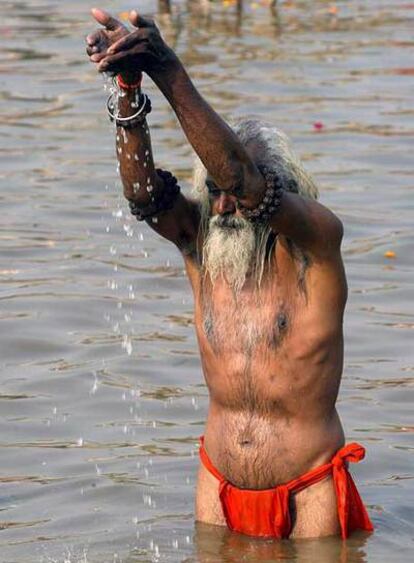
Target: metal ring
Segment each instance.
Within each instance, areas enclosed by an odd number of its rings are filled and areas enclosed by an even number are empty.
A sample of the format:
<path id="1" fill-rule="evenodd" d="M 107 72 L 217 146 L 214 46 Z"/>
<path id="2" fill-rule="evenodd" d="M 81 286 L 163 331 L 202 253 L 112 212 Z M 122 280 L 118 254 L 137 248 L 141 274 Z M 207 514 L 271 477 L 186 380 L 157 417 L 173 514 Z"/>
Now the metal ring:
<path id="1" fill-rule="evenodd" d="M 110 107 L 110 103 L 115 95 L 114 93 L 108 97 L 107 104 L 107 110 L 108 114 L 111 119 L 122 123 L 126 122 L 131 121 L 141 115 L 145 108 L 147 103 L 148 97 L 145 93 L 142 94 L 143 98 L 143 102 L 141 106 L 136 113 L 130 116 L 126 117 L 119 117 L 119 114 L 111 113 Z"/>

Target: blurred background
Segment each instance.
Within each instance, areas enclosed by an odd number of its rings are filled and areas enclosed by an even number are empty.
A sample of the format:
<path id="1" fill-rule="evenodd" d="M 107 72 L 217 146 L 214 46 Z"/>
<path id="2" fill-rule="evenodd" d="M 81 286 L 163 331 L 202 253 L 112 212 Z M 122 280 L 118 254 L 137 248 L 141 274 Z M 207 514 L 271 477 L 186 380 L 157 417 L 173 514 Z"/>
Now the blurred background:
<path id="1" fill-rule="evenodd" d="M 155 15 L 167 41 L 176 49 L 199 89 L 223 117 L 256 115 L 278 126 L 291 136 L 297 151 L 320 185 L 321 201 L 333 209 L 345 224 L 344 256 L 350 289 L 346 320 L 346 362 L 338 406 L 349 441 L 356 440 L 367 446 L 367 460 L 352 470 L 377 529 L 371 537 L 355 535 L 346 543 L 333 538 L 303 542 L 262 542 L 229 534 L 225 530 L 193 525 L 193 506 L 198 436 L 202 434 L 207 400 L 192 323 L 192 297 L 177 250 L 131 218 L 122 197 L 114 150 L 114 132 L 105 115 L 105 84 L 85 55 L 84 37 L 96 27 L 89 13 L 92 1 L 1 0 L 0 43 L 1 224 L 0 229 L 0 562 L 196 562 L 297 560 L 315 562 L 409 562 L 413 552 L 413 385 L 414 381 L 413 238 L 413 178 L 414 4 L 406 0 L 288 0 L 276 2 L 198 1 L 150 1 L 127 2 L 103 0 L 99 6 L 124 19 L 131 8 Z M 191 189 L 192 152 L 170 108 L 147 77 L 143 83 L 154 104 L 149 120 L 157 164 L 176 173 L 185 192 Z"/>

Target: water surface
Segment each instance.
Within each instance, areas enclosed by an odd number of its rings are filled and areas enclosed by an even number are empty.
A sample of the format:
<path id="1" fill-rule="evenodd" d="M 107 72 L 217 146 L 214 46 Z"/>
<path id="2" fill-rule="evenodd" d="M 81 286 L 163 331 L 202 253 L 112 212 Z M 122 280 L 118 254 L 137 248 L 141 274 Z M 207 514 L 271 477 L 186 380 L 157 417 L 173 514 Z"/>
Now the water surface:
<path id="1" fill-rule="evenodd" d="M 338 406 L 348 439 L 362 442 L 368 448 L 367 460 L 353 471 L 377 531 L 371 537 L 356 535 L 345 544 L 334 538 L 303 542 L 259 542 L 193 523 L 193 499 L 197 463 L 197 438 L 203 431 L 207 402 L 192 324 L 192 299 L 178 251 L 132 219 L 120 194 L 112 129 L 105 118 L 103 81 L 85 58 L 83 38 L 94 26 L 88 14 L 91 1 L 2 1 L 1 124 L 0 329 L 0 562 L 148 562 L 153 561 L 223 562 L 282 560 L 371 562 L 410 561 L 413 550 L 413 430 L 412 406 L 414 375 L 413 247 L 413 41 L 414 4 L 398 0 L 284 1 L 273 15 L 264 3 L 245 3 L 244 15 L 237 15 L 233 2 L 215 2 L 213 11 L 204 17 L 177 0 L 172 16 L 159 18 L 165 35 L 182 58 L 200 90 L 224 117 L 254 114 L 284 128 L 321 187 L 321 201 L 332 208 L 345 223 L 344 255 L 350 289 L 346 320 L 346 363 Z M 144 83 L 155 107 L 150 117 L 156 163 L 177 173 L 185 192 L 190 189 L 192 154 L 168 105 L 148 79 Z M 103 0 L 101 6 L 117 13 L 133 8 L 135 3 Z M 156 2 L 139 2 L 144 11 L 156 11 Z"/>

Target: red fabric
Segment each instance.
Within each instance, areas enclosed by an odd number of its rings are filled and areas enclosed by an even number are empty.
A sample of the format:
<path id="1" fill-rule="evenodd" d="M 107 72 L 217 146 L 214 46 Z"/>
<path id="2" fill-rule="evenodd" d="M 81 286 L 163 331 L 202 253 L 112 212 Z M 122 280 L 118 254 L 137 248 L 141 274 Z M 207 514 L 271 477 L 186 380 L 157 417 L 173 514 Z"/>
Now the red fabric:
<path id="1" fill-rule="evenodd" d="M 213 465 L 204 447 L 204 440 L 202 436 L 200 450 L 200 457 L 203 464 L 209 472 L 219 480 L 219 496 L 224 515 L 229 529 L 247 535 L 261 537 L 288 538 L 291 531 L 291 521 L 289 509 L 289 498 L 291 493 L 296 493 L 320 481 L 332 473 L 336 493 L 338 513 L 341 529 L 341 535 L 343 539 L 347 538 L 352 531 L 358 529 L 369 531 L 373 531 L 372 524 L 347 467 L 347 462 L 357 463 L 365 457 L 365 449 L 357 443 L 348 444 L 337 452 L 331 462 L 318 467 L 291 481 L 271 489 L 262 490 L 240 489 L 231 484 Z"/>
<path id="2" fill-rule="evenodd" d="M 141 87 L 143 77 L 141 72 L 138 79 L 136 82 L 132 83 L 125 82 L 120 74 L 117 75 L 117 82 L 119 87 L 124 90 L 129 90 L 136 89 Z"/>

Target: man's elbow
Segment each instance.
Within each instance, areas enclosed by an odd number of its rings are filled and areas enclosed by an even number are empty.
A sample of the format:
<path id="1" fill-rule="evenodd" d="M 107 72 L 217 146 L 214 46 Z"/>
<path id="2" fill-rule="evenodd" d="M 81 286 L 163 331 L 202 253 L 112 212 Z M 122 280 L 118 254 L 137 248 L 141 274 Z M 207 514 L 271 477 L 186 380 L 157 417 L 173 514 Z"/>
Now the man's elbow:
<path id="1" fill-rule="evenodd" d="M 339 252 L 343 238 L 344 234 L 344 229 L 342 221 L 333 213 L 331 212 L 328 219 L 323 233 L 321 233 L 327 253 L 335 253 Z"/>

